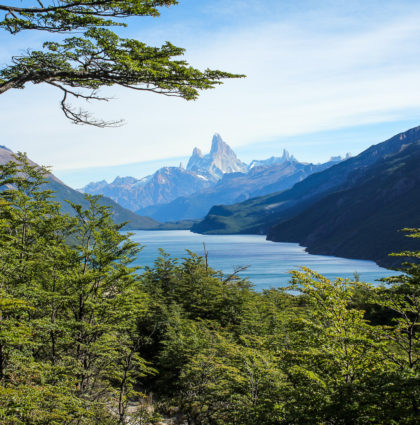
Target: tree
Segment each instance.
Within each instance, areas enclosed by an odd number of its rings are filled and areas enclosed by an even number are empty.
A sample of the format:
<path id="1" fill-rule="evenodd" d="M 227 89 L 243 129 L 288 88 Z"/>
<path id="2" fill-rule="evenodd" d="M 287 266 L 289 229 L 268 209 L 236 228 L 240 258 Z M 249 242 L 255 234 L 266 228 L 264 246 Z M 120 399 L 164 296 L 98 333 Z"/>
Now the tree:
<path id="1" fill-rule="evenodd" d="M 82 35 L 72 36 L 61 41 L 45 41 L 42 50 L 33 51 L 29 50 L 23 55 L 13 57 L 10 65 L 0 69 L 0 95 L 12 89 L 23 89 L 27 83 L 39 84 L 43 83 L 58 88 L 62 93 L 61 108 L 67 118 L 76 124 L 88 124 L 100 127 L 120 124 L 121 121 L 107 122 L 95 119 L 87 112 L 81 109 L 77 110 L 68 103 L 68 98 L 87 100 L 109 100 L 98 95 L 98 88 L 116 85 L 140 91 L 147 91 L 192 100 L 197 98 L 199 91 L 213 88 L 226 78 L 234 78 L 242 76 L 214 70 L 199 71 L 180 58 L 185 50 L 175 46 L 168 42 L 160 47 L 151 47 L 137 40 L 121 38 L 107 27 L 126 26 L 123 20 L 130 17 L 149 16 L 159 16 L 159 7 L 175 5 L 177 0 L 129 0 L 125 1 L 103 0 L 53 0 L 37 1 L 33 0 L 20 7 L 10 4 L 0 4 L 0 27 L 12 34 L 29 30 L 53 33 L 68 33 L 74 31 L 83 31 Z"/>
<path id="2" fill-rule="evenodd" d="M 80 205 L 72 205 L 76 212 L 76 225 L 74 229 L 73 249 L 76 261 L 71 276 L 67 273 L 64 291 L 66 316 L 67 338 L 63 346 L 63 356 L 71 356 L 71 372 L 76 379 L 77 395 L 95 405 L 102 401 L 112 405 L 106 398 L 117 400 L 117 411 L 121 423 L 125 422 L 128 397 L 136 395 L 133 384 L 146 374 L 153 372 L 139 354 L 141 336 L 138 331 L 137 323 L 147 306 L 147 297 L 140 290 L 140 282 L 136 273 L 137 268 L 129 266 L 139 252 L 138 245 L 119 232 L 123 225 L 116 225 L 112 220 L 112 214 L 107 207 L 101 206 L 97 203 L 98 197 L 88 196 L 89 208 L 85 210 Z"/>
<path id="3" fill-rule="evenodd" d="M 68 229 L 66 216 L 60 216 L 59 205 L 51 200 L 51 191 L 44 187 L 46 169 L 30 165 L 25 155 L 17 155 L 15 160 L 0 166 L 0 196 L 2 207 L 0 211 L 0 259 L 1 281 L 0 308 L 0 422 L 6 424 L 68 424 L 70 416 L 84 415 L 82 406 L 72 394 L 69 376 L 61 373 L 55 366 L 55 340 L 62 330 L 55 314 L 61 308 L 58 288 L 63 281 L 61 272 L 66 268 L 62 261 L 66 256 L 67 248 L 63 241 Z"/>
<path id="4" fill-rule="evenodd" d="M 285 407 L 287 423 L 306 424 L 312 423 L 349 424 L 371 424 L 394 423 L 387 422 L 378 406 L 380 398 L 376 396 L 381 385 L 376 379 L 389 365 L 382 357 L 372 335 L 373 329 L 364 317 L 364 311 L 352 307 L 352 300 L 359 286 L 365 286 L 366 290 L 370 289 L 369 285 L 340 278 L 332 281 L 306 267 L 301 271 L 293 271 L 293 288 L 301 293 L 307 303 L 304 313 L 289 322 L 289 338 L 285 339 L 284 350 L 281 357 L 280 366 L 288 377 L 290 383 L 287 400 Z"/>
<path id="5" fill-rule="evenodd" d="M 390 322 L 378 328 L 377 337 L 382 343 L 383 358 L 394 366 L 386 370 L 387 375 L 385 380 L 384 391 L 390 393 L 392 400 L 388 405 L 388 418 L 394 417 L 395 423 L 404 423 L 411 424 L 418 423 L 420 416 L 420 287 L 420 251 L 405 251 L 392 256 L 407 257 L 410 261 L 405 262 L 400 269 L 404 274 L 383 279 L 386 284 L 392 285 L 388 288 L 378 288 L 374 298 L 375 302 L 390 313 Z M 409 228 L 404 230 L 410 238 L 420 239 L 420 228 Z"/>

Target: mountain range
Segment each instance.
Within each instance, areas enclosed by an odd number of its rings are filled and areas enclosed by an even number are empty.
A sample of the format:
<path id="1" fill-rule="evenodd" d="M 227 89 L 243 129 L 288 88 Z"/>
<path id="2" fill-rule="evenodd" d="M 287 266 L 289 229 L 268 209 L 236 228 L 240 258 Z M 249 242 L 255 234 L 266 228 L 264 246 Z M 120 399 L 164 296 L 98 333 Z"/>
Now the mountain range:
<path id="1" fill-rule="evenodd" d="M 89 184 L 79 191 L 95 195 L 100 194 L 109 197 L 124 207 L 134 211 L 140 210 L 152 205 L 167 203 L 179 197 L 191 194 L 204 189 L 212 185 L 211 181 L 205 177 L 185 169 L 181 167 L 164 167 L 155 172 L 152 176 L 148 176 L 141 179 L 137 179 L 133 177 L 117 177 L 113 182 L 109 184 L 105 181 Z"/>
<path id="2" fill-rule="evenodd" d="M 245 169 L 245 165 L 238 159 L 233 151 L 222 139 L 217 133 L 213 138 L 210 153 L 204 156 L 199 149 L 195 148 L 186 169 L 181 165 L 177 167 L 164 167 L 158 170 L 152 175 L 139 179 L 132 177 L 117 177 L 110 185 L 105 181 L 90 184 L 79 190 L 86 193 L 95 194 L 102 194 L 111 198 L 123 206 L 133 211 L 141 210 L 146 207 L 169 203 L 177 198 L 199 192 L 213 185 L 226 173 Z"/>
<path id="3" fill-rule="evenodd" d="M 254 197 L 289 188 L 313 173 L 327 168 L 342 160 L 338 157 L 324 164 L 309 164 L 299 162 L 285 150 L 281 157 L 272 157 L 266 160 L 254 160 L 248 165 L 238 159 L 235 153 L 219 134 L 215 134 L 212 140 L 210 152 L 204 156 L 198 148 L 194 149 L 186 167 L 163 167 L 150 176 L 139 179 L 132 177 L 116 178 L 110 185 L 105 181 L 89 184 L 80 190 L 87 193 L 105 195 L 142 216 L 149 216 L 159 221 L 164 222 L 203 218 L 212 206 L 221 203 L 234 203 Z"/>
<path id="4" fill-rule="evenodd" d="M 252 199 L 232 205 L 219 205 L 212 208 L 204 220 L 193 226 L 192 230 L 199 233 L 217 234 L 226 233 L 248 233 L 267 234 L 268 239 L 275 241 L 290 242 L 297 242 L 307 247 L 309 253 L 314 253 L 375 260 L 380 265 L 391 266 L 400 263 L 399 257 L 388 257 L 389 252 L 410 249 L 415 242 L 404 237 L 399 230 L 405 227 L 420 227 L 420 127 L 416 127 L 368 149 L 355 157 L 347 159 L 320 172 L 314 173 L 287 190 Z"/>
<path id="5" fill-rule="evenodd" d="M 312 174 L 327 168 L 337 163 L 337 161 L 331 161 L 324 164 L 304 164 L 292 159 L 288 159 L 264 166 L 264 161 L 257 161 L 261 164 L 251 167 L 246 173 L 227 173 L 215 184 L 207 188 L 187 196 L 180 197 L 167 204 L 157 205 L 138 210 L 138 214 L 149 216 L 161 222 L 204 217 L 212 206 L 219 204 L 230 204 L 243 201 L 247 199 L 281 190 L 287 189 Z"/>

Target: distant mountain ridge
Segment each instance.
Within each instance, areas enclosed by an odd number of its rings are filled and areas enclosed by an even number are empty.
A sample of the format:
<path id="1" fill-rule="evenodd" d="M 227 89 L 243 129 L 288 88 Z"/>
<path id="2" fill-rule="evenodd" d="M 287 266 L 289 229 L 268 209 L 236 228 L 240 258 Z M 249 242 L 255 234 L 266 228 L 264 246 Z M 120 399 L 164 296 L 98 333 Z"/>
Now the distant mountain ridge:
<path id="1" fill-rule="evenodd" d="M 259 197 L 238 204 L 214 206 L 204 220 L 193 226 L 192 230 L 199 233 L 219 234 L 224 233 L 251 233 L 268 234 L 268 238 L 275 241 L 298 242 L 308 247 L 309 252 L 358 258 L 372 259 L 383 265 L 392 265 L 396 260 L 387 256 L 388 250 L 397 251 L 409 247 L 412 242 L 396 231 L 405 226 L 420 227 L 420 127 L 416 127 L 377 145 L 372 146 L 360 154 L 337 164 L 323 171 L 311 175 L 288 190 Z M 387 234 L 386 239 L 380 234 Z"/>
<path id="2" fill-rule="evenodd" d="M 281 164 L 287 162 L 297 162 L 297 161 L 292 154 L 291 156 L 288 151 L 284 149 L 281 157 L 275 157 L 273 156 L 265 160 L 254 160 L 249 164 L 248 169 L 251 169 L 255 167 L 266 166 L 270 166 L 276 164 Z"/>
<path id="3" fill-rule="evenodd" d="M 284 149 L 282 157 L 272 157 L 266 160 L 254 160 L 248 165 L 238 159 L 231 147 L 216 133 L 212 139 L 210 152 L 205 155 L 195 147 L 186 167 L 163 167 L 151 176 L 138 179 L 131 177 L 119 177 L 109 184 L 104 181 L 89 184 L 81 190 L 87 193 L 105 195 L 141 215 L 147 215 L 159 221 L 173 221 L 197 219 L 204 217 L 213 205 L 221 203 L 234 203 L 253 197 L 288 188 L 309 175 L 339 162 L 342 158 L 337 158 L 325 164 L 305 164 L 298 161 Z"/>

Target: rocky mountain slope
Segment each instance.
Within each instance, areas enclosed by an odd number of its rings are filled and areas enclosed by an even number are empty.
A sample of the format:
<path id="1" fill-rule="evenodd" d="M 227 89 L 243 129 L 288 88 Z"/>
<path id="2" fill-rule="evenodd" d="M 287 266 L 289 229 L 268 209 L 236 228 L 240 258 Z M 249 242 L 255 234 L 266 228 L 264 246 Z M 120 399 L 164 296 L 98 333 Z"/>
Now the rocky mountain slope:
<path id="1" fill-rule="evenodd" d="M 124 208 L 111 199 L 104 196 L 100 201 L 100 204 L 110 207 L 113 212 L 113 216 L 116 223 L 129 222 L 125 227 L 126 230 L 143 229 L 154 229 L 159 227 L 159 223 L 152 218 L 140 216 L 129 210 Z M 48 177 L 49 183 L 48 188 L 54 191 L 54 196 L 57 201 L 61 203 L 63 212 L 72 213 L 72 209 L 69 204 L 64 201 L 68 200 L 74 203 L 79 204 L 86 208 L 88 207 L 88 203 L 84 198 L 83 194 L 73 189 L 66 185 L 51 173 Z M 14 160 L 13 153 L 11 150 L 1 145 L 0 150 L 0 164 L 4 164 L 11 160 Z M 34 162 L 30 161 L 32 165 L 36 165 Z"/>
<path id="2" fill-rule="evenodd" d="M 393 263 L 383 253 L 389 249 L 397 250 L 410 244 L 402 237 L 391 238 L 390 234 L 395 233 L 396 228 L 407 226 L 420 226 L 420 203 L 418 197 L 420 168 L 416 159 L 420 141 L 420 126 L 397 135 L 387 141 L 371 147 L 354 158 L 351 158 L 321 172 L 313 174 L 288 190 L 253 199 L 234 205 L 222 205 L 213 207 L 203 221 L 194 226 L 192 230 L 201 233 L 268 233 L 270 238 L 277 241 L 296 241 L 308 245 L 311 252 L 315 252 L 371 259 L 386 264 Z M 385 240 L 379 235 L 387 231 L 387 238 L 394 247 L 382 247 Z M 344 235 L 346 230 L 354 235 L 346 239 Z"/>
<path id="3" fill-rule="evenodd" d="M 356 179 L 350 187 L 339 190 L 323 198 L 290 220 L 285 221 L 271 228 L 268 233 L 268 240 L 279 241 L 297 242 L 306 247 L 310 253 L 345 257 L 370 259 L 387 266 L 400 264 L 400 257 L 389 257 L 388 253 L 410 249 L 415 250 L 418 245 L 413 239 L 407 239 L 400 230 L 404 228 L 420 227 L 420 142 L 405 146 L 402 150 L 379 161 Z"/>
<path id="4" fill-rule="evenodd" d="M 94 194 L 102 194 L 109 197 L 119 203 L 124 207 L 134 211 L 153 205 L 157 205 L 169 202 L 181 196 L 185 196 L 207 188 L 214 183 L 207 178 L 187 170 L 181 167 L 164 167 L 155 172 L 152 176 L 149 176 L 142 179 L 137 179 L 133 177 L 117 177 L 113 182 L 109 184 L 105 181 L 95 183 L 91 183 L 80 190 L 85 193 Z"/>
<path id="5" fill-rule="evenodd" d="M 139 179 L 132 177 L 117 177 L 110 185 L 105 181 L 90 183 L 79 191 L 91 194 L 101 194 L 109 197 L 125 207 L 133 211 L 142 210 L 147 207 L 169 203 L 178 198 L 202 191 L 216 184 L 225 173 L 240 172 L 246 172 L 247 166 L 238 159 L 232 149 L 224 142 L 219 134 L 215 134 L 212 141 L 210 153 L 203 155 L 199 149 L 195 147 L 186 169 L 179 167 L 163 167 L 150 176 Z M 174 216 L 169 220 L 178 220 Z"/>

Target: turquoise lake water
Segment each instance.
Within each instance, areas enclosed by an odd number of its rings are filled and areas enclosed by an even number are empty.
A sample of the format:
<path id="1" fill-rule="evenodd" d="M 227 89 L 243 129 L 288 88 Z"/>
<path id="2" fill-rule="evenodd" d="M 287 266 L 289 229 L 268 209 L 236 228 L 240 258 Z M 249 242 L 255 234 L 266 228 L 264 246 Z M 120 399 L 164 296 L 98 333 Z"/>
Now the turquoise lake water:
<path id="1" fill-rule="evenodd" d="M 294 243 L 276 243 L 265 240 L 265 236 L 255 235 L 201 235 L 192 233 L 188 231 L 135 231 L 132 239 L 145 247 L 139 255 L 136 265 L 145 266 L 151 266 L 159 254 L 159 248 L 163 249 L 172 256 L 180 259 L 187 256 L 186 248 L 199 255 L 203 255 L 203 242 L 208 252 L 209 264 L 213 269 L 220 270 L 227 274 L 232 272 L 236 266 L 249 266 L 249 268 L 240 275 L 249 278 L 257 290 L 275 287 L 287 286 L 290 278 L 289 271 L 297 269 L 301 266 L 306 266 L 330 278 L 340 277 L 353 279 L 355 271 L 360 274 L 360 280 L 373 283 L 378 279 L 396 274 L 395 272 L 382 268 L 370 261 L 346 259 L 343 258 L 308 254 L 304 248 Z"/>

